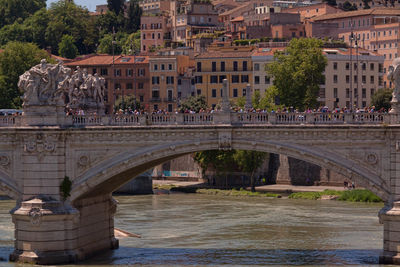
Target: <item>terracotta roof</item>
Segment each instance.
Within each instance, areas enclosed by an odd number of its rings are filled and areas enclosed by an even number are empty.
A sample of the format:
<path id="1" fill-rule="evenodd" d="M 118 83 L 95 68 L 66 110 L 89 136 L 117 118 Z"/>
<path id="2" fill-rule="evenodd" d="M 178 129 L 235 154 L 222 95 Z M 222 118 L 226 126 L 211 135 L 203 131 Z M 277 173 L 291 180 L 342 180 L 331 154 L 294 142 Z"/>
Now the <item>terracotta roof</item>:
<path id="1" fill-rule="evenodd" d="M 58 56 L 51 54 L 50 57 L 57 60 L 61 61 L 65 63 L 73 61 L 73 59 L 69 59 Z"/>
<path id="2" fill-rule="evenodd" d="M 250 6 L 250 3 L 248 3 L 243 5 L 242 5 L 235 8 L 227 11 L 223 13 L 222 13 L 218 16 L 225 16 L 233 14 L 233 13 L 241 10 L 242 9 L 248 8 L 246 7 Z M 242 10 L 244 11 L 246 10 Z"/>
<path id="3" fill-rule="evenodd" d="M 121 65 L 122 64 L 129 64 L 138 63 L 136 64 L 144 63 L 148 63 L 149 61 L 149 57 L 147 56 L 139 56 L 121 55 L 123 56 L 119 56 L 116 60 L 115 58 L 115 64 Z"/>
<path id="4" fill-rule="evenodd" d="M 253 52 L 251 51 L 207 51 L 207 52 L 200 54 L 195 57 L 197 59 L 217 58 L 240 58 L 251 57 L 251 56 Z"/>
<path id="5" fill-rule="evenodd" d="M 66 64 L 67 65 L 75 65 L 73 66 L 80 65 L 84 66 L 91 65 L 108 65 L 112 64 L 113 60 L 113 56 L 111 55 L 92 55 L 88 57 L 87 58 L 75 60 Z M 120 57 L 119 55 L 114 57 L 116 62 L 116 60 Z"/>
<path id="6" fill-rule="evenodd" d="M 239 16 L 237 17 L 236 17 L 233 19 L 229 21 L 234 22 L 243 21 L 244 20 L 243 16 Z"/>
<path id="7" fill-rule="evenodd" d="M 316 17 L 312 20 L 317 21 L 336 19 L 351 17 L 361 16 L 372 15 L 400 15 L 400 9 L 398 8 L 383 8 L 379 8 L 365 9 L 361 10 L 345 12 L 336 13 L 323 15 Z"/>

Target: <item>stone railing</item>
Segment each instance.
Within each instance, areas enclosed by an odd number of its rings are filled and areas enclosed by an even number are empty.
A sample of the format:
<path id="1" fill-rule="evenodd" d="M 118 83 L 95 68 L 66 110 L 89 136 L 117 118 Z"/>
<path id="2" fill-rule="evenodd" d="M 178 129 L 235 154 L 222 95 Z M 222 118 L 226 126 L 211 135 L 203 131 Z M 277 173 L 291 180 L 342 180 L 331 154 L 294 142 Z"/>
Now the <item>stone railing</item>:
<path id="1" fill-rule="evenodd" d="M 157 125 L 214 125 L 221 124 L 244 125 L 300 125 L 304 124 L 311 125 L 359 124 L 399 124 L 399 117 L 395 114 L 373 113 L 229 113 L 222 113 L 214 112 L 216 113 L 176 114 L 152 114 L 130 115 L 109 115 L 101 116 L 95 115 L 75 116 L 65 116 L 60 120 L 60 125 L 67 126 L 83 127 L 88 126 L 134 126 Z M 29 123 L 25 123 L 24 116 L 0 116 L 0 126 L 7 127 L 14 127 L 30 125 Z"/>

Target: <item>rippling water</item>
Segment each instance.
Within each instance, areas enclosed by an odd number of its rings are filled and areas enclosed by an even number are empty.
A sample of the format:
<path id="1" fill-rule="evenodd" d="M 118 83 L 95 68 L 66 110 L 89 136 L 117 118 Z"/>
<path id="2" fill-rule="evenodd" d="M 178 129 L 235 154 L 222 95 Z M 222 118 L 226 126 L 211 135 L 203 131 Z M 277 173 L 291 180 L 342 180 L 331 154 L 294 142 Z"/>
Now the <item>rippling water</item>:
<path id="1" fill-rule="evenodd" d="M 118 211 L 115 220 L 116 227 L 142 235 L 142 239 L 130 238 L 120 240 L 120 249 L 103 254 L 80 264 L 79 266 L 140 265 L 273 265 L 279 266 L 286 265 L 357 265 L 362 266 L 378 264 L 378 258 L 382 248 L 383 227 L 379 224 L 377 214 L 382 205 L 331 201 L 317 201 L 239 197 L 227 197 L 192 194 L 172 194 L 170 195 L 124 196 L 115 197 L 119 202 Z M 13 247 L 13 227 L 8 211 L 15 203 L 11 201 L 0 201 L 0 257 L 7 258 Z M 14 264 L 3 261 L 0 266 L 14 266 Z"/>

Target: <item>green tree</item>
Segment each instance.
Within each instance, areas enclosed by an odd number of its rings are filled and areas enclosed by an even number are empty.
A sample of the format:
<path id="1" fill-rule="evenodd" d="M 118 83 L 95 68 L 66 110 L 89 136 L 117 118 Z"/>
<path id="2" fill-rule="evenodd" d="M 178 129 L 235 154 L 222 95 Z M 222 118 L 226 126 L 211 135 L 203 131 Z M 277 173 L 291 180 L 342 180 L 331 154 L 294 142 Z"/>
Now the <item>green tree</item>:
<path id="1" fill-rule="evenodd" d="M 252 104 L 253 108 L 258 109 L 260 108 L 260 105 L 261 95 L 259 90 L 256 90 L 253 95 L 252 98 Z"/>
<path id="2" fill-rule="evenodd" d="M 114 46 L 113 43 L 113 35 L 111 34 L 107 34 L 99 41 L 100 43 L 97 52 L 100 53 L 112 54 L 113 52 L 113 45 L 114 47 L 114 55 L 118 55 L 122 53 L 123 49 L 123 45 L 125 45 L 128 38 L 128 34 L 120 32 L 116 34 L 115 33 Z"/>
<path id="3" fill-rule="evenodd" d="M 51 47 L 53 53 L 58 53 L 58 45 L 65 34 L 70 35 L 74 38 L 79 54 L 83 54 L 92 53 L 98 41 L 93 39 L 93 32 L 96 31 L 94 19 L 90 14 L 88 10 L 77 5 L 72 1 L 64 1 L 60 0 L 60 1 L 53 3 L 48 11 L 49 13 L 49 21 L 45 35 L 46 45 Z"/>
<path id="4" fill-rule="evenodd" d="M 27 18 L 39 10 L 46 7 L 46 0 L 0 0 L 0 29 L 4 26 L 9 24 L 13 24 L 19 18 L 23 20 Z"/>
<path id="5" fill-rule="evenodd" d="M 0 53 L 0 108 L 17 108 L 21 107 L 21 98 L 22 92 L 19 91 L 17 84 L 19 80 L 19 76 L 29 69 L 33 66 L 39 63 L 41 59 L 45 58 L 50 61 L 49 55 L 43 50 L 39 49 L 36 45 L 30 43 L 10 42 L 5 47 L 3 53 Z"/>
<path id="6" fill-rule="evenodd" d="M 274 62 L 267 66 L 267 71 L 274 79 L 273 84 L 278 90 L 281 103 L 287 106 L 292 106 L 295 108 L 302 110 L 307 107 L 313 108 L 317 106 L 317 97 L 319 90 L 319 85 L 323 83 L 325 78 L 323 74 L 328 61 L 322 52 L 322 41 L 314 38 L 291 39 L 288 47 L 283 51 L 276 51 L 274 55 Z"/>
<path id="7" fill-rule="evenodd" d="M 271 86 L 267 88 L 265 93 L 264 96 L 260 99 L 259 103 L 258 108 L 268 110 L 266 111 L 278 110 L 276 109 L 280 106 L 276 105 L 276 98 L 278 97 L 279 93 L 277 87 L 273 86 Z"/>
<path id="8" fill-rule="evenodd" d="M 254 174 L 257 169 L 261 166 L 265 159 L 268 154 L 269 153 L 254 151 L 240 150 L 236 150 L 233 156 L 235 164 L 239 167 L 241 171 L 246 172 L 251 174 L 250 178 L 251 190 L 253 192 L 255 192 L 255 179 Z"/>
<path id="9" fill-rule="evenodd" d="M 139 4 L 137 0 L 130 0 L 129 3 L 127 14 L 127 18 L 126 22 L 125 29 L 128 33 L 132 33 L 135 32 L 140 29 L 140 19 L 142 14 L 142 10 L 139 6 Z"/>
<path id="10" fill-rule="evenodd" d="M 115 102 L 114 108 L 115 110 L 116 111 L 120 109 L 126 109 L 139 110 L 141 109 L 141 105 L 134 95 L 124 96 L 124 98 L 122 102 L 122 97 L 118 97 L 116 101 Z"/>
<path id="11" fill-rule="evenodd" d="M 205 96 L 199 95 L 201 96 L 191 96 L 184 100 L 181 104 L 180 110 L 183 111 L 188 110 L 192 110 L 199 113 L 200 109 L 207 109 L 207 104 Z"/>
<path id="12" fill-rule="evenodd" d="M 118 15 L 114 12 L 112 11 L 107 11 L 106 13 L 99 16 L 96 23 L 101 30 L 100 36 L 101 35 L 102 36 L 106 34 L 110 34 L 114 32 L 113 31 L 117 32 L 123 29 L 125 24 L 125 20 L 126 20 L 123 14 L 124 13 L 122 13 Z"/>
<path id="13" fill-rule="evenodd" d="M 113 12 L 117 15 L 124 12 L 125 6 L 125 0 L 107 0 L 107 5 L 109 10 Z"/>
<path id="14" fill-rule="evenodd" d="M 122 54 L 130 55 L 137 54 L 140 52 L 141 40 L 140 31 L 137 31 L 137 32 L 130 34 L 122 47 Z"/>
<path id="15" fill-rule="evenodd" d="M 7 25 L 1 28 L 0 31 L 0 46 L 4 45 L 11 41 L 30 42 L 32 41 L 32 33 L 30 29 L 23 24 L 22 24 L 18 21 L 17 21 L 12 24 Z"/>
<path id="16" fill-rule="evenodd" d="M 30 33 L 32 38 L 32 42 L 36 44 L 41 48 L 45 49 L 47 48 L 46 37 L 45 38 L 46 30 L 47 28 L 50 20 L 49 13 L 46 8 L 43 8 L 36 12 L 31 16 L 26 19 L 23 24 L 28 29 Z"/>
<path id="17" fill-rule="evenodd" d="M 78 50 L 74 43 L 74 39 L 72 36 L 68 35 L 64 35 L 59 45 L 59 55 L 62 57 L 70 59 L 74 59 L 77 56 Z"/>
<path id="18" fill-rule="evenodd" d="M 373 0 L 362 0 L 363 4 L 363 9 L 370 9 L 370 5 L 368 4 Z"/>
<path id="19" fill-rule="evenodd" d="M 336 0 L 323 0 L 323 2 L 324 2 L 331 6 L 337 6 L 337 4 Z"/>
<path id="20" fill-rule="evenodd" d="M 351 4 L 349 1 L 345 1 L 347 2 L 344 2 L 342 6 L 342 10 L 347 11 L 353 11 L 357 10 L 357 6 L 355 4 Z"/>
<path id="21" fill-rule="evenodd" d="M 384 89 L 380 89 L 374 93 L 374 94 L 371 99 L 371 105 L 375 106 L 375 110 L 385 109 L 387 112 L 391 106 L 390 102 L 391 102 L 392 97 L 393 89 L 387 88 Z"/>

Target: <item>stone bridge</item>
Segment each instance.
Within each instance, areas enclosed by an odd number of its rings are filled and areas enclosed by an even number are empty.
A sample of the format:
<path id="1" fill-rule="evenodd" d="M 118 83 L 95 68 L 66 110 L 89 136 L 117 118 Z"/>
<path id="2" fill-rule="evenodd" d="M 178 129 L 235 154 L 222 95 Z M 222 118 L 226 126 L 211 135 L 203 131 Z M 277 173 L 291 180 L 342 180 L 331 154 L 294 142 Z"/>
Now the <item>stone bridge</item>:
<path id="1" fill-rule="evenodd" d="M 96 76 L 91 76 L 80 70 L 73 73 L 61 65 L 50 65 L 43 61 L 20 77 L 19 87 L 24 91 L 23 116 L 0 116 L 0 188 L 16 201 L 16 207 L 10 211 L 15 228 L 15 250 L 10 256 L 10 260 L 43 264 L 52 264 L 73 262 L 87 258 L 96 253 L 119 247 L 114 235 L 114 216 L 117 205 L 111 193 L 134 177 L 148 169 L 165 161 L 193 152 L 215 149 L 227 150 L 232 149 L 253 150 L 281 154 L 313 163 L 346 176 L 358 185 L 371 190 L 386 202 L 379 215 L 384 228 L 383 252 L 380 260 L 385 263 L 400 263 L 400 135 L 399 110 L 396 96 L 392 100 L 393 113 L 388 114 L 372 113 L 346 113 L 342 114 L 312 113 L 236 113 L 230 112 L 226 81 L 225 79 L 221 112 L 190 114 L 118 115 L 104 116 L 104 80 Z M 65 116 L 65 109 L 76 109 L 84 106 L 90 108 L 92 116 Z M 395 83 L 400 87 L 400 81 Z"/>
<path id="2" fill-rule="evenodd" d="M 240 113 L 218 112 L 199 114 L 95 116 L 47 116 L 49 124 L 41 116 L 0 117 L 0 188 L 17 201 L 16 207 L 11 212 L 15 226 L 15 252 L 10 256 L 11 260 L 47 264 L 72 262 L 84 259 L 97 252 L 119 247 L 114 235 L 113 217 L 117 206 L 111 195 L 113 191 L 140 173 L 167 160 L 194 152 L 213 149 L 233 149 L 254 150 L 281 154 L 303 160 L 337 172 L 356 182 L 356 184 L 371 190 L 385 201 L 385 206 L 379 214 L 384 227 L 384 247 L 381 261 L 386 262 L 396 262 L 400 247 L 400 164 L 400 126 L 397 115 L 374 113 L 347 113 L 343 114 L 311 113 Z M 66 176 L 72 183 L 70 194 L 64 201 L 59 188 Z"/>

